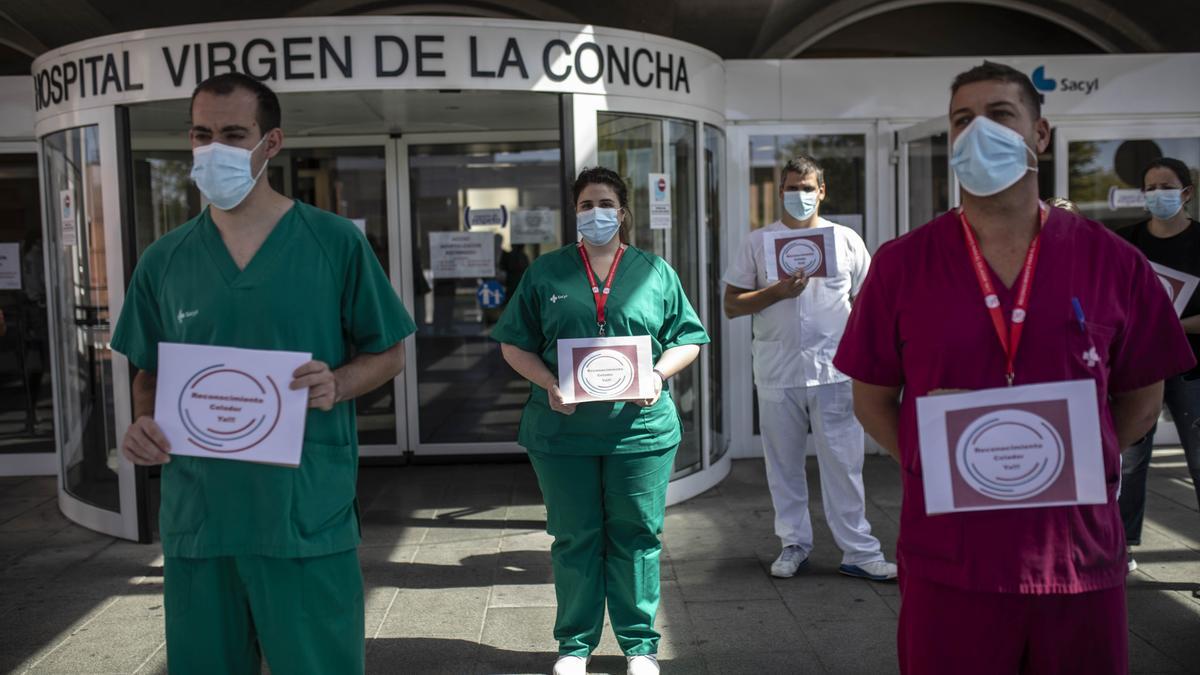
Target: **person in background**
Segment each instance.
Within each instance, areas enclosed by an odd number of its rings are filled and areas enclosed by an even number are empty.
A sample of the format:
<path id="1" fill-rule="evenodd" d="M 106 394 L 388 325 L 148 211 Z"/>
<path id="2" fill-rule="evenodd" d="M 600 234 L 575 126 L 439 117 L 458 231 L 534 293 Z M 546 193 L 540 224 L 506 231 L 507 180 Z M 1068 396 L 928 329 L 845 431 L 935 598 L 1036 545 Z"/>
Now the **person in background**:
<path id="1" fill-rule="evenodd" d="M 806 474 L 807 447 L 811 429 L 816 446 L 825 516 L 837 545 L 843 551 L 839 573 L 881 582 L 896 579 L 896 565 L 887 561 L 866 517 L 863 478 L 865 431 L 853 414 L 851 381 L 832 362 L 854 302 L 869 268 L 870 257 L 864 242 L 854 230 L 821 218 L 818 211 L 826 193 L 824 170 L 814 158 L 802 154 L 788 161 L 780 172 L 779 197 L 784 207 L 781 219 L 746 236 L 725 277 L 724 311 L 729 318 L 753 315 L 753 371 L 758 394 L 766 472 L 775 514 L 775 531 L 783 547 L 770 569 L 771 576 L 788 579 L 807 566 L 814 541 Z M 803 272 L 769 283 L 763 250 L 766 233 L 815 228 L 834 228 L 839 273 L 829 278 L 806 278 Z"/>
<path id="2" fill-rule="evenodd" d="M 522 418 L 518 442 L 528 450 L 547 508 L 547 532 L 554 537 L 551 553 L 558 606 L 554 634 L 560 648 L 553 675 L 584 675 L 589 657 L 600 643 L 606 606 L 618 644 L 626 656 L 629 675 L 657 675 L 659 633 L 654 629 L 660 594 L 660 543 L 668 484 L 681 434 L 680 419 L 667 382 L 693 362 L 709 338 L 685 294 L 676 272 L 661 258 L 628 245 L 631 221 L 626 184 L 614 171 L 599 166 L 582 171 L 573 186 L 580 242 L 540 256 L 530 265 L 490 337 L 501 343 L 505 360 L 532 385 Z M 652 347 L 654 398 L 634 402 L 565 402 L 558 380 L 557 340 L 603 336 L 650 336 Z"/>
<path id="3" fill-rule="evenodd" d="M 1188 215 L 1188 205 L 1195 197 L 1195 187 L 1191 171 L 1182 161 L 1172 158 L 1161 158 L 1151 162 L 1143 172 L 1143 189 L 1150 218 L 1118 231 L 1120 235 L 1140 250 L 1149 261 L 1194 276 L 1200 276 L 1200 225 Z M 1175 423 L 1197 499 L 1200 504 L 1200 366 L 1173 375 L 1165 381 L 1164 401 Z M 1122 456 L 1122 487 L 1119 501 L 1128 547 L 1141 544 L 1146 498 L 1146 484 L 1155 434 L 1153 426 L 1144 437 L 1125 450 Z M 1194 354 L 1200 359 L 1200 293 L 1193 293 L 1180 318 Z M 1132 573 L 1138 565 L 1130 548 L 1127 558 L 1127 570 Z"/>
<path id="4" fill-rule="evenodd" d="M 1147 260 L 1102 225 L 1039 202 L 1036 156 L 1050 144 L 1050 125 L 1041 113 L 1039 94 L 1026 74 L 1005 65 L 986 62 L 955 77 L 949 109 L 952 167 L 962 187 L 962 206 L 883 246 L 877 252 L 846 329 L 834 365 L 853 378 L 856 411 L 865 428 L 899 463 L 903 486 L 898 553 L 901 600 L 897 645 L 901 672 L 914 675 L 1048 673 L 1122 674 L 1129 670 L 1124 548 L 1116 499 L 1120 478 L 1120 450 L 1144 435 L 1158 416 L 1164 379 L 1196 364 L 1168 299 Z M 1106 503 L 927 513 L 924 482 L 939 479 L 923 470 L 918 432 L 917 400 L 954 390 L 984 390 L 1072 380 L 1094 381 L 1101 447 L 1074 448 L 1102 456 Z"/>

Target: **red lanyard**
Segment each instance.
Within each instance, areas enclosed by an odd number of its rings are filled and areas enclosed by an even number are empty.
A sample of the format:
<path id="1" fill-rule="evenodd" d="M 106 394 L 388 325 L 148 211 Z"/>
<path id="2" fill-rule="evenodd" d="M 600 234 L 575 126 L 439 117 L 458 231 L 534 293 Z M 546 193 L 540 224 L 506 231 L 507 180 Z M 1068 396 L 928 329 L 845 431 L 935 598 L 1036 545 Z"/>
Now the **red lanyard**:
<path id="1" fill-rule="evenodd" d="M 1027 316 L 1033 278 L 1040 248 L 1040 229 L 1031 243 L 1016 286 L 1017 292 L 1012 313 L 1012 325 L 1008 325 L 1003 315 L 999 299 L 989 273 L 988 265 L 983 255 L 977 239 L 968 222 L 964 212 L 960 209 L 959 214 L 967 246 L 985 303 L 1006 356 L 1006 379 L 1008 386 L 1013 386 L 1015 375 L 1015 360 L 1021 341 L 1024 324 Z M 1041 226 L 1045 224 L 1049 210 L 1043 207 L 1041 211 Z"/>
<path id="2" fill-rule="evenodd" d="M 592 266 L 584 245 L 581 242 L 578 246 L 584 265 L 588 280 L 592 290 L 597 310 L 597 322 L 600 337 L 604 337 L 606 322 L 606 306 L 610 293 L 617 268 L 626 248 L 623 244 L 619 247 L 611 264 L 603 290 L 598 286 Z"/>

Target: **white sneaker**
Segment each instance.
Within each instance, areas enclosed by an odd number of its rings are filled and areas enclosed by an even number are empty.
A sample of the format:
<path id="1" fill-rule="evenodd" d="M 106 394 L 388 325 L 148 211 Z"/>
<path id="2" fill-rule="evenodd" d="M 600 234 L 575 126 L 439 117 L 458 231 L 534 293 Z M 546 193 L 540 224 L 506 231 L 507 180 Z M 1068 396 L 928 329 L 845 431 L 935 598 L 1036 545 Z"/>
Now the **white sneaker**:
<path id="1" fill-rule="evenodd" d="M 808 560 L 808 554 L 804 552 L 800 546 L 794 545 L 789 545 L 784 548 L 779 556 L 772 565 L 770 572 L 772 576 L 779 578 L 789 578 L 793 576 L 801 569 L 807 566 Z"/>
<path id="2" fill-rule="evenodd" d="M 855 565 L 841 564 L 838 571 L 844 575 L 876 581 L 891 581 L 897 579 L 897 566 L 893 563 L 883 560 L 879 560 Z"/>
<path id="3" fill-rule="evenodd" d="M 657 659 L 655 655 L 640 655 L 627 657 L 627 675 L 659 675 L 660 669 Z"/>
<path id="4" fill-rule="evenodd" d="M 1138 564 L 1133 555 L 1131 551 L 1127 551 L 1127 574 L 1132 573 L 1138 569 Z"/>
<path id="5" fill-rule="evenodd" d="M 582 657 L 566 655 L 558 658 L 553 669 L 553 675 L 586 675 L 587 671 L 587 660 Z"/>

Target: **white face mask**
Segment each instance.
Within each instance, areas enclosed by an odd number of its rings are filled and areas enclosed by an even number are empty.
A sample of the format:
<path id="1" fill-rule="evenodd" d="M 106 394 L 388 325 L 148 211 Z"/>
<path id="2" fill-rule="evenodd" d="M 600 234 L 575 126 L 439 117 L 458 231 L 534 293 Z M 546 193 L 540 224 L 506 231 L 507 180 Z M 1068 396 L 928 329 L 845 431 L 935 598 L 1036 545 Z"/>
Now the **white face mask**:
<path id="1" fill-rule="evenodd" d="M 251 155 L 266 139 L 265 134 L 262 139 L 250 150 L 214 142 L 193 149 L 193 167 L 191 173 L 191 178 L 204 197 L 220 210 L 231 210 L 240 204 L 252 190 L 269 163 L 265 161 L 257 174 L 251 174 Z"/>
<path id="2" fill-rule="evenodd" d="M 950 163 L 963 189 L 975 196 L 986 197 L 999 193 L 1017 183 L 1028 172 L 1037 172 L 1037 167 L 1028 165 L 1028 156 L 1038 157 L 1019 133 L 988 118 L 980 116 L 974 118 L 953 143 Z"/>

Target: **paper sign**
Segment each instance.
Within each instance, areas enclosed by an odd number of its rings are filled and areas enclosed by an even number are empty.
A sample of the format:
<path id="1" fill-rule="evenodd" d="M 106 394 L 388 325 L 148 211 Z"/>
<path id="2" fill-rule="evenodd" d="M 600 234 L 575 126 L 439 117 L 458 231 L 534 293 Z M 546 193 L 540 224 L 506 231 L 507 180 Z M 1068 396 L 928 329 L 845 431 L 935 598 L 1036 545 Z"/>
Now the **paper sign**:
<path id="1" fill-rule="evenodd" d="M 1190 275 L 1154 262 L 1151 265 L 1169 296 L 1173 304 L 1178 316 L 1182 316 L 1189 301 L 1200 283 L 1200 277 Z"/>
<path id="2" fill-rule="evenodd" d="M 670 175 L 663 173 L 650 173 L 648 178 L 650 199 L 649 203 L 650 219 L 650 229 L 672 229 L 672 215 Z"/>
<path id="3" fill-rule="evenodd" d="M 561 339 L 557 341 L 559 387 L 566 401 L 572 403 L 595 401 L 624 401 L 648 399 L 654 397 L 650 338 L 646 336 L 574 339 Z"/>
<path id="4" fill-rule="evenodd" d="M 807 277 L 836 277 L 840 272 L 837 259 L 835 229 L 831 227 L 819 227 L 800 230 L 773 231 L 765 233 L 763 253 L 767 279 L 772 282 L 791 276 L 798 271 L 803 271 Z"/>
<path id="5" fill-rule="evenodd" d="M 524 209 L 512 211 L 510 242 L 514 244 L 543 244 L 556 242 L 559 230 L 559 214 L 557 210 L 546 208 Z"/>
<path id="6" fill-rule="evenodd" d="M 1111 210 L 1116 210 L 1134 208 L 1143 208 L 1145 203 L 1145 197 L 1142 190 L 1134 188 L 1119 188 L 1115 186 L 1111 186 L 1108 193 L 1108 205 Z"/>
<path id="7" fill-rule="evenodd" d="M 480 209 L 473 209 L 469 207 L 464 207 L 464 221 L 468 229 L 476 227 L 492 226 L 497 227 L 502 227 L 508 223 L 507 211 L 504 206 L 498 208 Z"/>
<path id="8" fill-rule="evenodd" d="M 0 243 L 0 290 L 17 290 L 22 289 L 20 249 L 20 243 L 10 242 L 8 243 Z"/>
<path id="9" fill-rule="evenodd" d="M 68 188 L 59 192 L 60 218 L 62 242 L 62 246 L 74 246 L 77 242 L 77 230 L 76 211 L 74 199 L 74 191 Z"/>
<path id="10" fill-rule="evenodd" d="M 155 420 L 171 444 L 171 454 L 255 462 L 297 467 L 301 461 L 308 401 L 308 390 L 292 391 L 289 387 L 295 370 L 311 360 L 311 354 L 166 343 L 159 343 Z"/>
<path id="11" fill-rule="evenodd" d="M 351 219 L 354 225 L 365 235 L 366 231 L 367 220 L 365 218 L 361 219 Z"/>
<path id="12" fill-rule="evenodd" d="M 920 454 L 927 514 L 952 512 L 1106 503 L 1107 496 L 1095 381 L 1077 380 L 918 398 L 917 402 Z"/>
<path id="13" fill-rule="evenodd" d="M 463 278 L 490 278 L 496 276 L 495 241 L 496 234 L 488 232 L 481 233 L 461 232 L 430 232 L 430 243 L 431 269 L 433 278 L 438 279 Z"/>

